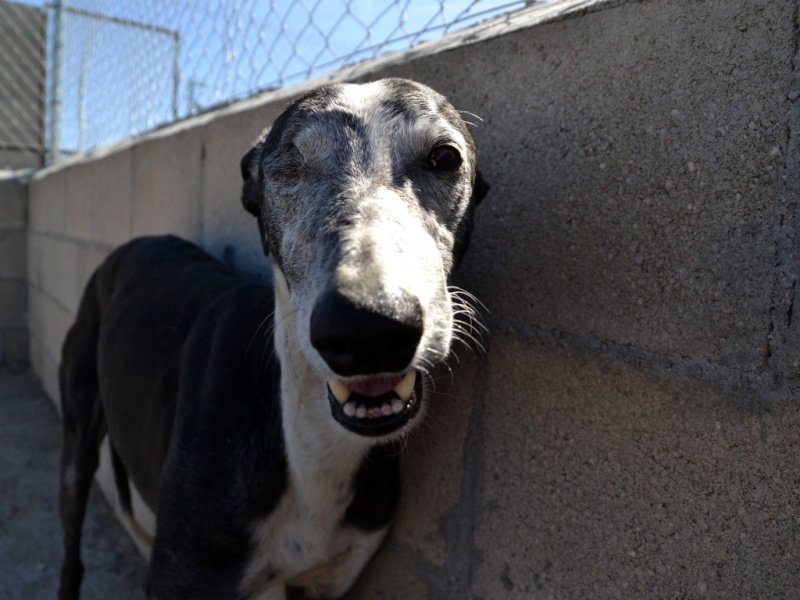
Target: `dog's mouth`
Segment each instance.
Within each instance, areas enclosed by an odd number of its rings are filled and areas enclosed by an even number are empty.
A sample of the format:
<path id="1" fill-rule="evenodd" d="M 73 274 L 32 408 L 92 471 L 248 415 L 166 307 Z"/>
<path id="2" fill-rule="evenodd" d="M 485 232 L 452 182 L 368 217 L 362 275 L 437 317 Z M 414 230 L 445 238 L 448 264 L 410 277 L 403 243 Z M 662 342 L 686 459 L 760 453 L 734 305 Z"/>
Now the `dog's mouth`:
<path id="1" fill-rule="evenodd" d="M 422 375 L 415 370 L 411 370 L 400 376 L 371 376 L 345 381 L 336 378 L 328 380 L 328 396 L 333 418 L 345 428 L 360 435 L 369 436 L 383 436 L 397 431 L 409 422 L 417 413 L 420 407 L 423 393 Z"/>

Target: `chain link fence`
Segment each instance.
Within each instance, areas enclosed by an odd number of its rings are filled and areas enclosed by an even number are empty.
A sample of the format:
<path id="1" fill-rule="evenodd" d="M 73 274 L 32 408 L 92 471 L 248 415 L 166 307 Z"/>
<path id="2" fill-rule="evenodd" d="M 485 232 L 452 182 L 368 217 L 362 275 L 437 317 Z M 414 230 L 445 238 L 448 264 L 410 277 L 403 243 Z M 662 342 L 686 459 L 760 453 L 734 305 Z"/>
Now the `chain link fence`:
<path id="1" fill-rule="evenodd" d="M 290 85 L 388 52 L 402 50 L 487 19 L 532 4 L 534 0 L 226 0 L 140 0 L 132 3 L 109 0 L 59 0 L 43 5 L 30 0 L 27 6 L 0 1 L 0 10 L 36 11 L 41 22 L 47 12 L 47 102 L 0 103 L 0 135 L 20 120 L 22 114 L 35 116 L 39 125 L 36 142 L 21 138 L 16 143 L 41 160 L 45 146 L 49 149 L 46 160 L 51 163 L 69 155 L 130 137 L 182 118 L 266 90 Z M 34 85 L 17 72 L 29 70 L 22 67 L 11 73 L 11 82 L 1 79 L 6 73 L 0 68 L 0 90 Z M 23 24 L 7 20 L 0 14 L 4 28 L 23 32 Z M 28 55 L 27 48 L 36 43 L 25 39 L 19 41 L 16 55 Z M 44 57 L 40 57 L 34 71 L 44 74 Z"/>
<path id="2" fill-rule="evenodd" d="M 46 72 L 46 13 L 41 7 L 0 2 L 0 168 L 20 168 L 41 166 L 45 152 L 45 126 L 44 119 L 46 104 L 45 82 Z"/>

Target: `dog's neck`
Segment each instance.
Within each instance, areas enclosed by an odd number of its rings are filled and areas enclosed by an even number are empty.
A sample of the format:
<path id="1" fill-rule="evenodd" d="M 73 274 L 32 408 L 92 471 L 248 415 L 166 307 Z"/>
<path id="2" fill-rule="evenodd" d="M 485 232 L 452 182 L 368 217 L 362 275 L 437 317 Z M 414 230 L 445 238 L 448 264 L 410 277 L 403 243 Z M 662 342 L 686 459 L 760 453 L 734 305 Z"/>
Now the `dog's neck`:
<path id="1" fill-rule="evenodd" d="M 344 430 L 330 415 L 327 382 L 308 362 L 299 346 L 295 323 L 296 311 L 291 301 L 287 284 L 282 272 L 275 266 L 274 273 L 275 296 L 274 335 L 275 348 L 281 367 L 281 387 L 282 421 L 291 486 L 300 503 L 315 503 L 320 496 L 331 498 L 332 493 L 342 497 L 336 499 L 344 502 L 351 493 L 351 483 L 371 444 Z"/>

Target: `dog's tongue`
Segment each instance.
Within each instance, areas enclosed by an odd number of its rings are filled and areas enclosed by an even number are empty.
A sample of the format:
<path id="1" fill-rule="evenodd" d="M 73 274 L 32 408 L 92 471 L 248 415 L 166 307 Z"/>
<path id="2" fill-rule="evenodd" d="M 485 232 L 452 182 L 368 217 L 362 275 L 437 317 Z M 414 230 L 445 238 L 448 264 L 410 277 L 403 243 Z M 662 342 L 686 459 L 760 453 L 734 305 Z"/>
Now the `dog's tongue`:
<path id="1" fill-rule="evenodd" d="M 371 398 L 377 397 L 389 392 L 404 378 L 402 377 L 387 377 L 373 377 L 357 381 L 348 382 L 347 387 L 354 393 L 364 397 Z"/>

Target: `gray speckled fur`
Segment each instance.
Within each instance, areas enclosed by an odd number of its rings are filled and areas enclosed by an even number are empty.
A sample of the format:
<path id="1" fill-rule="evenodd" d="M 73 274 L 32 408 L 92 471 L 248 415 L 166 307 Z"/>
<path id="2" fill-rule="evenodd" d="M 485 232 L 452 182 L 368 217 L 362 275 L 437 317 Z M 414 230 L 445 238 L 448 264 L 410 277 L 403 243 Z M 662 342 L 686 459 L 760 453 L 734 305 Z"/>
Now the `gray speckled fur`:
<path id="1" fill-rule="evenodd" d="M 297 313 L 297 329 L 304 355 L 318 370 L 331 372 L 306 341 L 309 312 L 322 291 L 334 287 L 357 304 L 369 307 L 377 297 L 386 297 L 386 290 L 399 289 L 421 300 L 425 333 L 413 365 L 419 369 L 440 361 L 449 351 L 452 338 L 452 306 L 445 282 L 465 249 L 474 201 L 473 192 L 477 175 L 475 146 L 462 118 L 443 96 L 420 84 L 406 80 L 390 79 L 363 85 L 337 84 L 316 90 L 294 102 L 242 162 L 245 184 L 244 204 L 260 221 L 264 243 L 285 275 Z M 441 144 L 456 147 L 464 162 L 452 173 L 432 170 L 427 161 L 430 151 Z M 384 306 L 384 311 L 403 311 L 402 307 Z"/>

